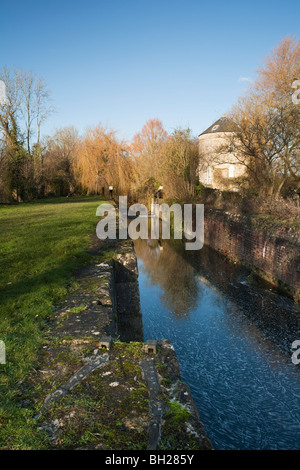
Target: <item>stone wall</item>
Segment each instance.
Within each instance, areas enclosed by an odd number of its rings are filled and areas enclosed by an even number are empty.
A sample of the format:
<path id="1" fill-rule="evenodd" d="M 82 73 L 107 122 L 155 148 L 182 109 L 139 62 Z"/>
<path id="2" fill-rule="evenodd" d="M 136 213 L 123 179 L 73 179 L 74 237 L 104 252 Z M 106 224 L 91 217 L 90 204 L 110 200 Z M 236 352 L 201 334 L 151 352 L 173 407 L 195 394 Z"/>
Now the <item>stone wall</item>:
<path id="1" fill-rule="evenodd" d="M 224 255 L 233 262 L 242 264 L 250 268 L 260 277 L 274 285 L 293 298 L 296 302 L 300 302 L 300 231 L 294 227 L 282 226 L 269 223 L 264 225 L 256 220 L 233 215 L 229 213 L 212 209 L 205 209 L 205 244 Z"/>
<path id="2" fill-rule="evenodd" d="M 116 301 L 115 310 L 117 317 L 117 333 L 121 341 L 127 342 L 132 341 L 143 341 L 143 331 L 142 314 L 140 304 L 137 259 L 134 249 L 133 242 L 130 240 L 120 244 L 117 255 L 114 261 L 114 288 Z"/>

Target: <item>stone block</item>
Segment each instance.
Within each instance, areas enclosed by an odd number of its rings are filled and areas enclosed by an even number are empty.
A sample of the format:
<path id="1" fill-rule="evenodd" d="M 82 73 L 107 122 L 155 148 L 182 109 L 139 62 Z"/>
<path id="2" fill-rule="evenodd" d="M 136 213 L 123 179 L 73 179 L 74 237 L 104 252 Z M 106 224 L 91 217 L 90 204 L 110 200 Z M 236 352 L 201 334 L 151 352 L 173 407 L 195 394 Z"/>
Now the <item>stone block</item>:
<path id="1" fill-rule="evenodd" d="M 109 336 L 105 337 L 102 337 L 99 341 L 99 349 L 106 348 L 104 349 L 110 350 L 112 343 L 112 338 Z"/>
<path id="2" fill-rule="evenodd" d="M 157 352 L 157 341 L 155 340 L 147 340 L 144 347 L 145 348 L 145 352 L 149 354 L 156 354 Z"/>

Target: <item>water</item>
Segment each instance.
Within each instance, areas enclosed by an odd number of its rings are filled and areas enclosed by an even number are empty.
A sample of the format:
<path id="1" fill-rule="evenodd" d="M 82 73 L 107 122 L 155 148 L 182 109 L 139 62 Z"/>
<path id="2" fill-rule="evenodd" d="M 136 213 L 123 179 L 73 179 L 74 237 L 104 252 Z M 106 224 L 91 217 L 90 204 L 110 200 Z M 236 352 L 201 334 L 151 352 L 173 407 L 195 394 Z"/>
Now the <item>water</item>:
<path id="1" fill-rule="evenodd" d="M 300 450 L 300 365 L 293 364 L 291 346 L 293 341 L 300 339 L 300 312 L 293 302 L 255 281 L 244 268 L 234 265 L 207 247 L 197 252 L 186 252 L 179 241 L 175 248 L 167 242 L 156 242 L 137 240 L 135 246 L 138 260 L 141 306 L 143 317 L 144 339 L 169 339 L 174 345 L 180 364 L 182 378 L 190 387 L 208 436 L 216 449 L 225 450 Z"/>

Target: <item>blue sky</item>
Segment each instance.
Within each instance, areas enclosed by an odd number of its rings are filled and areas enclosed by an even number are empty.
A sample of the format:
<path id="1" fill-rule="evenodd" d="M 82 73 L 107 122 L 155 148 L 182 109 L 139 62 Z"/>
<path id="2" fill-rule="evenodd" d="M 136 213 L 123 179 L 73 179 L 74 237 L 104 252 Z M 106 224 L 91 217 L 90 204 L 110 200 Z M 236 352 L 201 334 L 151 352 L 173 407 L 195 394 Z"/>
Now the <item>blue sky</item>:
<path id="1" fill-rule="evenodd" d="M 276 1 L 236 1 L 156 0 L 150 1 L 122 0 L 59 0 L 23 0 L 9 1 L 0 0 L 0 66 L 23 68 L 34 72 L 44 78 L 50 90 L 56 112 L 47 122 L 42 130 L 44 134 L 52 134 L 57 128 L 74 125 L 81 134 L 89 127 L 100 123 L 117 131 L 120 138 L 131 139 L 149 118 L 159 118 L 169 132 L 178 127 L 190 127 L 195 135 L 199 134 L 230 109 L 246 88 L 265 58 L 283 38 L 289 35 L 300 39 L 300 0 Z"/>

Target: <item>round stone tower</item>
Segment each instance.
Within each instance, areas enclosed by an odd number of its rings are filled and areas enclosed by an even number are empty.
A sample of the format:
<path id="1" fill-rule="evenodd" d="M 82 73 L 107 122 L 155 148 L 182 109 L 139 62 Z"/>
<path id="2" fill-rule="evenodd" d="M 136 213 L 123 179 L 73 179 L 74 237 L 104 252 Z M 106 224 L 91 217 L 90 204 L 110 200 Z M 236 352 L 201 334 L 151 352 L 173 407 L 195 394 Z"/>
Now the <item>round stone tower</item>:
<path id="1" fill-rule="evenodd" d="M 239 162 L 231 144 L 238 129 L 237 125 L 230 119 L 224 116 L 218 120 L 202 133 L 199 136 L 199 179 L 202 184 L 206 186 L 218 189 L 236 189 L 234 186 L 234 179 L 242 175 L 246 168 Z"/>

